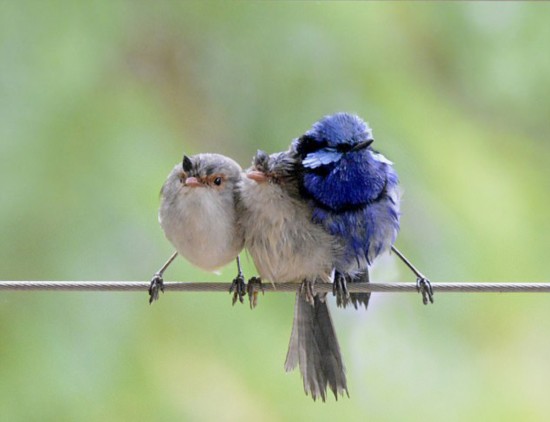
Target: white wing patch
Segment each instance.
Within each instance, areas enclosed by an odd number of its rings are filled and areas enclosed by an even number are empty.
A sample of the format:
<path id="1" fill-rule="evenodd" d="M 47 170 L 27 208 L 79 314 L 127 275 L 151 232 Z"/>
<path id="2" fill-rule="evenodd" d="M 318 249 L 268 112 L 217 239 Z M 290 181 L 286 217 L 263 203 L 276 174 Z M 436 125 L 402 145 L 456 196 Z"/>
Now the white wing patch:
<path id="1" fill-rule="evenodd" d="M 390 166 L 393 165 L 393 162 L 387 159 L 386 157 L 379 153 L 374 153 L 373 151 L 372 155 L 374 159 L 382 163 L 384 163 L 390 165 Z"/>
<path id="2" fill-rule="evenodd" d="M 338 161 L 342 156 L 343 154 L 332 149 L 325 148 L 315 152 L 309 153 L 306 157 L 302 162 L 303 166 L 307 168 L 312 168 L 312 169 Z"/>

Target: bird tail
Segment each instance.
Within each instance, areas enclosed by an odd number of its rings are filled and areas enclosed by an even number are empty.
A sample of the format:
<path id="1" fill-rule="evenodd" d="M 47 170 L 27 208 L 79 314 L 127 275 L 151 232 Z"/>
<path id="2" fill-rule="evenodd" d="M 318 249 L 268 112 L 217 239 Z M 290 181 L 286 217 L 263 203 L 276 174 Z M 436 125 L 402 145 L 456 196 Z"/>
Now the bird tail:
<path id="1" fill-rule="evenodd" d="M 293 370 L 298 365 L 301 373 L 306 394 L 310 394 L 315 401 L 319 396 L 325 402 L 327 391 L 327 384 L 337 398 L 345 393 L 349 396 L 345 373 L 345 369 L 342 359 L 339 346 L 326 302 L 325 303 L 326 294 L 321 296 L 315 295 L 313 305 L 307 302 L 302 293 L 298 292 L 296 299 L 294 320 L 289 347 L 285 364 L 286 372 Z"/>

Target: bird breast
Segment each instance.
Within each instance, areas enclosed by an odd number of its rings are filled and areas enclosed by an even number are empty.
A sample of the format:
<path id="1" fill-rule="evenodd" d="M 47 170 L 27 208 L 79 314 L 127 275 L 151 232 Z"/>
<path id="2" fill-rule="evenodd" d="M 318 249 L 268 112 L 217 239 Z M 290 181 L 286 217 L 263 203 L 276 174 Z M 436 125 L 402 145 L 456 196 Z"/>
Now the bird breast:
<path id="1" fill-rule="evenodd" d="M 245 234 L 245 245 L 253 259 L 257 269 L 261 277 L 272 282 L 300 282 L 305 279 L 315 280 L 321 278 L 327 278 L 331 270 L 333 240 L 321 227 L 311 222 L 311 213 L 306 204 L 299 200 L 292 198 L 279 186 L 275 184 L 258 184 L 246 181 L 240 195 L 245 210 L 243 214 L 242 223 Z"/>
<path id="2" fill-rule="evenodd" d="M 205 270 L 212 271 L 225 265 L 235 258 L 243 247 L 244 240 L 237 224 L 232 195 L 223 196 L 217 191 L 204 187 L 199 187 L 180 192 L 175 198 L 163 198 L 159 212 L 159 221 L 168 239 L 180 254 L 193 264 Z"/>

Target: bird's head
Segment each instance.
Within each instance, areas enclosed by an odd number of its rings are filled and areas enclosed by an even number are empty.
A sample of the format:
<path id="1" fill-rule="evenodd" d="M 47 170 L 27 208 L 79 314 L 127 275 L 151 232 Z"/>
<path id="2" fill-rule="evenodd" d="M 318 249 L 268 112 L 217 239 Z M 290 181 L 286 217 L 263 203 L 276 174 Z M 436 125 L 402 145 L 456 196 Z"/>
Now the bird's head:
<path id="1" fill-rule="evenodd" d="M 253 159 L 251 168 L 247 170 L 246 175 L 248 178 L 260 184 L 267 183 L 280 185 L 281 184 L 287 184 L 295 179 L 295 160 L 289 152 L 280 152 L 269 155 L 265 152 L 259 149 Z"/>
<path id="2" fill-rule="evenodd" d="M 346 113 L 337 113 L 323 118 L 314 124 L 311 129 L 302 136 L 294 141 L 292 148 L 302 160 L 302 165 L 307 169 L 314 169 L 336 163 L 346 154 L 359 153 L 368 149 L 374 140 L 371 130 L 367 123 L 357 116 Z"/>
<path id="3" fill-rule="evenodd" d="M 182 164 L 177 164 L 172 171 L 162 189 L 161 194 L 168 194 L 173 195 L 190 193 L 196 190 L 202 191 L 202 189 L 211 193 L 216 193 L 233 192 L 233 188 L 240 178 L 242 173 L 242 169 L 236 162 L 229 158 L 219 154 L 198 154 L 190 157 L 184 154 Z"/>

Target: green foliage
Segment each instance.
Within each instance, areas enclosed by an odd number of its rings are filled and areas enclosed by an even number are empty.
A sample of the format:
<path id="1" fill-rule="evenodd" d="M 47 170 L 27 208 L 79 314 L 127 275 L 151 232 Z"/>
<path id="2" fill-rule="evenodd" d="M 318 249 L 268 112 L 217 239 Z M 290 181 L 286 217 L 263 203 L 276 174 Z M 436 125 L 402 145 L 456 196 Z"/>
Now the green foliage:
<path id="1" fill-rule="evenodd" d="M 158 192 L 167 174 L 183 153 L 218 152 L 232 156 L 246 167 L 257 148 L 280 151 L 321 116 L 337 111 L 357 112 L 373 126 L 377 147 L 396 163 L 404 190 L 402 231 L 397 245 L 434 281 L 549 281 L 550 150 L 549 145 L 550 75 L 550 5 L 537 3 L 157 2 L 0 2 L 0 279 L 146 280 L 172 252 L 157 223 Z M 293 309 L 292 295 L 265 294 L 256 310 L 230 305 L 229 295 L 166 294 L 153 306 L 148 306 L 146 294 L 1 293 L 0 306 L 0 419 L 14 421 L 193 420 L 542 420 L 549 414 L 550 299 L 542 295 L 437 295 L 435 305 L 424 308 L 418 296 L 374 295 L 369 313 L 332 309 L 349 375 L 351 398 L 319 404 L 304 396 L 298 372 L 286 375 L 283 368 Z M 234 276 L 232 266 L 219 277 L 193 268 L 179 258 L 166 275 L 169 280 L 228 281 Z M 411 275 L 391 256 L 378 263 L 373 278 L 379 281 L 413 281 Z M 249 261 L 245 273 L 255 274 Z"/>

